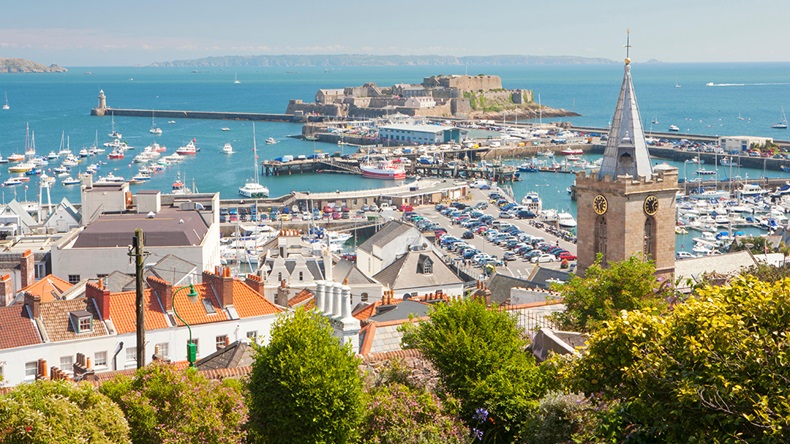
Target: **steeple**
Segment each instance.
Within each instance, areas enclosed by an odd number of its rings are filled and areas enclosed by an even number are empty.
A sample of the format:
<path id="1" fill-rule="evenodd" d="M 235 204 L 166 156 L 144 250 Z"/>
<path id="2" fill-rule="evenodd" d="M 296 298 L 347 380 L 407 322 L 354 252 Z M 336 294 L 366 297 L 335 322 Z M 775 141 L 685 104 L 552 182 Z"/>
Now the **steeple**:
<path id="1" fill-rule="evenodd" d="M 650 157 L 630 73 L 630 29 L 627 38 L 624 77 L 602 162 L 597 178 L 601 180 L 606 176 L 616 177 L 623 175 L 629 175 L 635 179 L 639 177 L 644 177 L 649 180 L 653 174 Z"/>

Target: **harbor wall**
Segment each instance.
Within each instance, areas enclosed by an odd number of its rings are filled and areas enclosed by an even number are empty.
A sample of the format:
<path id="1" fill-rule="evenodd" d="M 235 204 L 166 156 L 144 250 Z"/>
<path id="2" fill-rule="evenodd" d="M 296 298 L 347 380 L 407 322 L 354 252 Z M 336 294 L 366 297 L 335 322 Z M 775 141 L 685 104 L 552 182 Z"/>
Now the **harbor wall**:
<path id="1" fill-rule="evenodd" d="M 103 108 L 95 108 L 91 110 L 91 115 L 96 116 L 104 116 L 109 115 L 135 117 L 144 117 L 149 118 L 154 115 L 161 118 L 182 118 L 216 120 L 237 120 L 260 121 L 285 122 L 291 122 L 295 120 L 293 114 L 279 114 L 236 112 L 191 111 L 185 110 L 161 110 L 139 109 Z"/>

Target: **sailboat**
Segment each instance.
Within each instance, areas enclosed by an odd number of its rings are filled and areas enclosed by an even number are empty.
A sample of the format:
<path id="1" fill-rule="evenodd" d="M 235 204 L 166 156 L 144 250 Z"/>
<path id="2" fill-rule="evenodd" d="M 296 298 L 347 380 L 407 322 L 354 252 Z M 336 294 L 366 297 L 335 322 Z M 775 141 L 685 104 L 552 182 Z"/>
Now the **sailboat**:
<path id="1" fill-rule="evenodd" d="M 151 134 L 160 135 L 163 133 L 162 129 L 156 126 L 154 114 L 153 110 L 152 113 L 152 126 L 150 130 L 149 131 Z"/>
<path id="2" fill-rule="evenodd" d="M 258 164 L 257 147 L 255 133 L 255 124 L 253 121 L 253 152 L 254 180 L 248 180 L 245 185 L 239 188 L 239 195 L 249 198 L 264 198 L 269 196 L 269 189 L 258 182 Z"/>
<path id="3" fill-rule="evenodd" d="M 8 102 L 7 93 L 5 93 L 5 104 L 3 106 L 3 110 L 9 110 L 10 108 L 10 106 Z"/>
<path id="4" fill-rule="evenodd" d="M 237 75 L 237 73 L 234 78 L 234 84 L 239 84 L 242 83 L 238 80 Z"/>
<path id="5" fill-rule="evenodd" d="M 111 115 L 112 119 L 112 129 L 111 133 L 108 134 L 108 136 L 116 139 L 120 139 L 122 138 L 122 134 L 118 133 L 115 129 L 114 122 L 114 114 Z"/>
<path id="6" fill-rule="evenodd" d="M 782 117 L 780 122 L 776 123 L 777 124 L 772 125 L 772 128 L 777 129 L 786 129 L 788 128 L 788 124 L 786 116 L 783 108 L 782 106 L 781 111 Z"/>

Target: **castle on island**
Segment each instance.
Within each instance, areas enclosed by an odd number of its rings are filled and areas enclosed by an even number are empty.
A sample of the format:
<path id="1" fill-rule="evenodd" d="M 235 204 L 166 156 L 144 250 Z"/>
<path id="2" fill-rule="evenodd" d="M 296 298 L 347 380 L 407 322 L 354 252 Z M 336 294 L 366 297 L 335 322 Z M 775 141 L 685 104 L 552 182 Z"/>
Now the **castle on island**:
<path id="1" fill-rule="evenodd" d="M 390 87 L 381 87 L 372 82 L 359 86 L 331 89 L 321 89 L 317 91 L 314 103 L 306 103 L 298 99 L 290 100 L 285 114 L 314 114 L 344 118 L 375 118 L 402 114 L 410 116 L 455 117 L 468 117 L 478 112 L 535 107 L 532 90 L 517 89 L 511 90 L 503 89 L 500 76 L 479 74 L 474 76 L 464 75 L 442 75 L 426 77 L 420 84 L 395 84 Z"/>

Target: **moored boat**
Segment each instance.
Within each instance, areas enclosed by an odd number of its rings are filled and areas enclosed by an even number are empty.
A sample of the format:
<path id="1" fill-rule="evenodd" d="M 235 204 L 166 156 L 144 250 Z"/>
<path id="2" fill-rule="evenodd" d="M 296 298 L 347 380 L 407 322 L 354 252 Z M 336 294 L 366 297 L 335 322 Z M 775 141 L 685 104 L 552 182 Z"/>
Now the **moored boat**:
<path id="1" fill-rule="evenodd" d="M 195 145 L 195 141 L 193 138 L 193 140 L 187 143 L 187 145 L 179 147 L 176 151 L 176 154 L 183 155 L 195 155 L 197 152 L 197 148 Z"/>
<path id="2" fill-rule="evenodd" d="M 232 145 L 228 142 L 223 146 L 222 151 L 225 154 L 232 154 L 234 153 Z"/>
<path id="3" fill-rule="evenodd" d="M 394 163 L 385 159 L 376 160 L 372 159 L 367 159 L 369 160 L 361 162 L 359 167 L 363 177 L 379 179 L 383 179 L 396 180 L 405 179 L 406 175 L 405 170 L 402 165 Z"/>
<path id="4" fill-rule="evenodd" d="M 248 198 L 264 198 L 269 196 L 269 189 L 258 182 L 257 147 L 255 133 L 255 125 L 253 121 L 253 155 L 254 179 L 247 181 L 243 186 L 239 188 L 239 195 Z"/>

